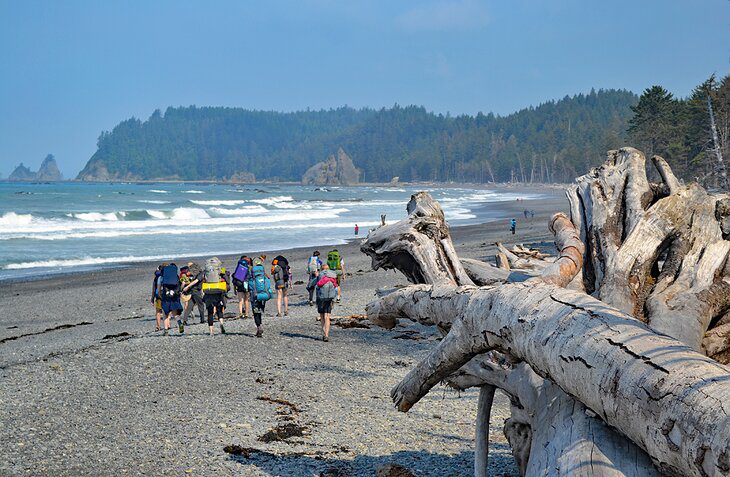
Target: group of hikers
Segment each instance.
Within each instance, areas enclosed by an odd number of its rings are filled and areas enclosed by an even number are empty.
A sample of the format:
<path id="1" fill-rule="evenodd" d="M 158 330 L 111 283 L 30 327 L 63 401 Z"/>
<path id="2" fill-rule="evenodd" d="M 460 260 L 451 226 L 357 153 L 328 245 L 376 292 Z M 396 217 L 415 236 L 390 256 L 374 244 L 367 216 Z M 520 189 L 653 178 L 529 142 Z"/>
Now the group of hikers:
<path id="1" fill-rule="evenodd" d="M 231 291 L 238 299 L 238 317 L 244 319 L 252 315 L 256 326 L 256 338 L 263 335 L 262 318 L 267 302 L 276 296 L 277 317 L 289 315 L 289 290 L 293 287 L 292 272 L 287 259 L 280 255 L 271 260 L 270 274 L 266 269 L 266 254 L 253 258 L 243 254 L 238 261 L 232 275 L 217 257 L 208 258 L 203 268 L 194 261 L 180 267 L 173 263 L 161 263 L 155 271 L 151 301 L 156 310 L 156 331 L 169 332 L 172 320 L 176 317 L 179 333 L 183 334 L 189 319 L 197 306 L 201 325 L 206 322 L 206 312 L 210 336 L 214 335 L 214 322 L 219 321 L 221 335 L 225 333 L 224 314 Z M 311 307 L 316 303 L 323 334 L 323 341 L 329 341 L 330 322 L 333 304 L 341 301 L 342 283 L 345 278 L 344 261 L 338 250 L 334 249 L 327 254 L 326 262 L 321 260 L 319 251 L 314 251 L 307 264 L 308 279 L 306 285 L 309 295 L 308 303 Z"/>

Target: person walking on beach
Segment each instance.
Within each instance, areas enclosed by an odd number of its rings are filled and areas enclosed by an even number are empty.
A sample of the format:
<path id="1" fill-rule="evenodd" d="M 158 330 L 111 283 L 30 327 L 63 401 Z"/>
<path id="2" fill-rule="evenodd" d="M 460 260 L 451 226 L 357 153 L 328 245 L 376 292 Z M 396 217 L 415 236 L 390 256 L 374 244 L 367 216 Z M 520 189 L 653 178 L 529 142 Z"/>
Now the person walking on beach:
<path id="1" fill-rule="evenodd" d="M 355 224 L 354 233 L 355 237 L 358 237 L 359 233 L 359 228 L 358 224 Z"/>
<path id="2" fill-rule="evenodd" d="M 266 274 L 263 259 L 260 257 L 253 260 L 253 264 L 249 280 L 249 292 L 252 308 L 252 312 L 257 330 L 256 337 L 262 337 L 263 333 L 262 322 L 262 318 L 265 308 L 266 302 L 272 297 L 271 284 L 270 279 Z"/>
<path id="3" fill-rule="evenodd" d="M 165 318 L 164 325 L 164 334 L 168 334 L 170 327 L 170 323 L 173 316 L 179 316 L 183 309 L 180 300 L 180 287 L 178 267 L 173 262 L 163 268 L 158 279 L 157 295 L 160 299 L 161 308 Z M 179 332 L 184 334 L 184 328 L 181 321 L 178 319 Z"/>
<path id="4" fill-rule="evenodd" d="M 337 283 L 337 274 L 331 270 L 328 264 L 324 264 L 322 268 L 322 272 L 317 283 L 317 308 L 320 318 L 323 335 L 323 341 L 328 342 L 329 340 L 330 323 L 333 303 L 338 294 L 339 287 Z"/>
<path id="5" fill-rule="evenodd" d="M 306 287 L 309 293 L 309 304 L 310 306 L 314 305 L 315 294 L 316 290 L 316 286 L 318 279 L 319 273 L 321 269 L 323 264 L 320 258 L 320 251 L 314 251 L 308 262 L 307 269 L 309 279 Z"/>
<path id="6" fill-rule="evenodd" d="M 248 280 L 250 272 L 250 258 L 245 255 L 242 255 L 239 260 L 233 274 L 233 284 L 236 295 L 239 300 L 238 310 L 239 312 L 239 318 L 248 319 L 250 305 L 249 301 Z"/>
<path id="7" fill-rule="evenodd" d="M 510 222 L 510 228 L 512 235 L 515 235 L 516 231 L 516 227 L 517 223 L 515 218 L 512 218 Z"/>
<path id="8" fill-rule="evenodd" d="M 192 308 L 192 298 L 189 289 L 185 290 L 187 286 L 192 280 L 188 265 L 180 268 L 180 274 L 179 278 L 181 294 L 180 295 L 180 300 L 183 307 L 183 316 L 182 323 L 184 326 L 188 326 L 187 317 L 188 313 L 186 313 L 189 308 Z"/>
<path id="9" fill-rule="evenodd" d="M 163 268 L 168 265 L 165 263 L 159 265 L 154 274 L 152 292 L 151 302 L 155 308 L 156 328 L 155 330 L 156 332 L 161 330 L 162 313 L 161 301 L 158 293 L 159 284 L 158 282 L 161 275 Z"/>
<path id="10" fill-rule="evenodd" d="M 342 284 L 345 279 L 345 273 L 344 260 L 340 253 L 337 249 L 333 249 L 333 250 L 329 252 L 327 258 L 327 262 L 328 268 L 336 274 L 337 288 L 337 295 L 336 302 L 340 304 L 341 298 L 341 294 Z"/>
<path id="11" fill-rule="evenodd" d="M 275 284 L 277 295 L 277 317 L 282 317 L 282 303 L 284 308 L 284 316 L 288 316 L 288 303 L 289 305 L 288 293 L 291 286 L 291 271 L 287 259 L 279 254 L 272 262 L 272 276 Z"/>
<path id="12" fill-rule="evenodd" d="M 183 317 L 183 322 L 188 322 L 188 317 L 192 312 L 193 308 L 197 307 L 201 324 L 205 323 L 205 307 L 202 288 L 204 280 L 204 271 L 197 263 L 189 262 L 188 265 L 192 280 L 192 281 L 183 288 L 184 293 L 190 292 L 192 305 L 185 309 Z"/>
<path id="13" fill-rule="evenodd" d="M 210 335 L 214 336 L 214 323 L 216 316 L 219 322 L 221 334 L 226 334 L 223 319 L 226 304 L 225 299 L 226 293 L 230 290 L 230 286 L 226 279 L 225 272 L 221 266 L 221 262 L 217 257 L 213 257 L 206 262 L 204 281 L 203 283 L 204 301 L 206 306 L 208 319 L 207 320 Z"/>

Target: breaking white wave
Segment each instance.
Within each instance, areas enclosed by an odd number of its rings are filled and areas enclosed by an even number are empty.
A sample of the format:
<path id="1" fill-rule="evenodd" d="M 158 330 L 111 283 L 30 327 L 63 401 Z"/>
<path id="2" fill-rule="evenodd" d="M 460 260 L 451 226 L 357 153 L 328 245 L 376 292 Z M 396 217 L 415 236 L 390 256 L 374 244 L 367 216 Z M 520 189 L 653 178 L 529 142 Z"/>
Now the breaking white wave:
<path id="1" fill-rule="evenodd" d="M 164 204 L 168 204 L 172 202 L 169 201 L 157 200 L 139 200 L 137 201 L 141 203 L 154 204 L 160 205 Z"/>
<path id="2" fill-rule="evenodd" d="M 30 225 L 33 220 L 33 216 L 30 214 L 18 214 L 14 212 L 8 212 L 1 216 L 0 217 L 0 225 L 5 226 Z"/>
<path id="3" fill-rule="evenodd" d="M 169 193 L 169 191 L 163 190 L 151 189 L 153 190 L 149 190 L 149 192 L 161 194 L 165 194 Z"/>
<path id="4" fill-rule="evenodd" d="M 202 194 L 206 193 L 204 191 L 196 190 L 186 190 L 188 191 L 183 191 L 183 193 L 192 194 Z"/>
<path id="5" fill-rule="evenodd" d="M 171 211 L 150 210 L 146 210 L 147 214 L 154 218 L 163 220 L 168 219 L 179 221 L 185 221 L 197 219 L 209 219 L 210 217 L 205 210 L 198 208 L 176 208 Z"/>
<path id="6" fill-rule="evenodd" d="M 268 209 L 260 205 L 255 205 L 253 206 L 244 206 L 239 208 L 233 209 L 227 209 L 215 207 L 211 208 L 210 211 L 216 214 L 228 216 L 232 216 L 249 215 L 268 212 Z"/>
<path id="7" fill-rule="evenodd" d="M 292 196 L 277 196 L 263 199 L 258 199 L 250 200 L 250 202 L 265 205 L 269 205 L 274 206 L 283 202 L 290 202 L 294 200 Z"/>
<path id="8" fill-rule="evenodd" d="M 243 204 L 247 202 L 246 200 L 190 200 L 190 202 L 197 205 L 210 206 L 233 206 Z"/>
<path id="9" fill-rule="evenodd" d="M 75 259 L 47 260 L 16 263 L 11 263 L 4 266 L 3 269 L 11 270 L 15 270 L 35 268 L 52 268 L 73 267 L 95 265 L 125 263 L 138 262 L 154 260 L 161 260 L 167 257 L 153 256 L 126 256 L 122 257 L 87 257 Z"/>
<path id="10" fill-rule="evenodd" d="M 87 222 L 112 221 L 118 221 L 120 217 L 126 216 L 126 212 L 121 212 L 117 213 L 113 212 L 108 213 L 92 212 L 86 213 L 77 213 L 65 214 L 69 217 L 71 217 Z"/>

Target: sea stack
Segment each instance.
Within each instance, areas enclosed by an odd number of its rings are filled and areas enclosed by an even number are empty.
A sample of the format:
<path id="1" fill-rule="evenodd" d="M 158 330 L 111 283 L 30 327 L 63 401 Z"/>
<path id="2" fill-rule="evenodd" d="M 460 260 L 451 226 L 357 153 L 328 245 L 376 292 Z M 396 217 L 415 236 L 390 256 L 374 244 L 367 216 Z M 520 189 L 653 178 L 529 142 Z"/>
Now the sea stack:
<path id="1" fill-rule="evenodd" d="M 61 181 L 63 178 L 55 159 L 52 154 L 48 154 L 41 165 L 40 169 L 36 174 L 35 180 L 38 181 L 48 182 L 53 181 Z"/>
<path id="2" fill-rule="evenodd" d="M 352 160 L 345 152 L 342 148 L 339 148 L 336 155 L 330 155 L 326 161 L 320 162 L 309 168 L 302 177 L 302 183 L 305 185 L 349 185 L 359 183 L 360 172 L 354 165 Z"/>

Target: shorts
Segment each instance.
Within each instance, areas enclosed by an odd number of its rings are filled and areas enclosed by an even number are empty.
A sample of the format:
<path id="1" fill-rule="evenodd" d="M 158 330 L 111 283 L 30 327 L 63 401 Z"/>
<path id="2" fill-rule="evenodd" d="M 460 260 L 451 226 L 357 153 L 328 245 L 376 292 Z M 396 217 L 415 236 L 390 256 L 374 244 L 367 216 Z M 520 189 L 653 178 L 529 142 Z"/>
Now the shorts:
<path id="1" fill-rule="evenodd" d="M 247 293 L 248 291 L 248 283 L 246 282 L 238 282 L 234 284 L 236 293 Z"/>
<path id="2" fill-rule="evenodd" d="M 165 316 L 172 312 L 178 312 L 175 314 L 179 314 L 183 309 L 179 299 L 174 299 L 170 300 L 161 300 L 161 308 Z"/>
<path id="3" fill-rule="evenodd" d="M 192 298 L 193 297 L 189 294 L 182 294 L 180 297 L 181 303 L 185 304 L 191 300 Z"/>
<path id="4" fill-rule="evenodd" d="M 335 301 L 331 299 L 325 300 L 320 300 L 318 299 L 316 303 L 317 303 L 317 307 L 318 313 L 331 313 L 332 311 L 333 305 L 333 301 Z"/>
<path id="5" fill-rule="evenodd" d="M 156 298 L 154 304 L 156 312 L 157 311 L 162 311 L 162 307 L 161 300 L 158 298 Z"/>

